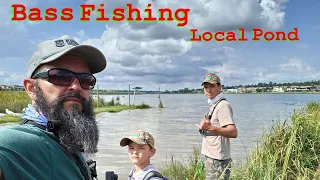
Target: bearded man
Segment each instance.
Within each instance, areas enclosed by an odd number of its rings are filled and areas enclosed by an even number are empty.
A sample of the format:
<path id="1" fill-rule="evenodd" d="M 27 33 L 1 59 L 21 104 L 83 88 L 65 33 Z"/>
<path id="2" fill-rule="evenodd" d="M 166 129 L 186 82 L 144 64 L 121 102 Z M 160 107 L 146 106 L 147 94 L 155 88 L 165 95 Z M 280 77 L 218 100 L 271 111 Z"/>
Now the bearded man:
<path id="1" fill-rule="evenodd" d="M 99 138 L 99 133 L 91 102 L 90 91 L 95 87 L 96 79 L 93 74 L 103 71 L 107 64 L 106 59 L 102 52 L 92 46 L 86 45 L 79 45 L 71 36 L 65 35 L 58 38 L 45 41 L 39 44 L 38 48 L 31 58 L 28 64 L 28 73 L 23 82 L 24 87 L 31 100 L 31 104 L 26 107 L 23 112 L 23 120 L 20 125 L 4 128 L 0 128 L 0 169 L 2 178 L 7 180 L 22 179 L 39 179 L 43 180 L 72 179 L 80 179 L 89 180 L 93 179 L 93 174 L 87 163 L 86 158 L 94 155 L 97 151 L 97 146 Z"/>

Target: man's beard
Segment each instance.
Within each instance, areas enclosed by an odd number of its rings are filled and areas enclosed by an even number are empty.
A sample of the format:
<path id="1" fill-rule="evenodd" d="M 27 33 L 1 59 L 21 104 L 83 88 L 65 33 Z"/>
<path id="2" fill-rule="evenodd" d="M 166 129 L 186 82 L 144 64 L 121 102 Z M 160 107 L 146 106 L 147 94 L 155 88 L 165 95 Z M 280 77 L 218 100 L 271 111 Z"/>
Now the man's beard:
<path id="1" fill-rule="evenodd" d="M 87 100 L 81 96 L 79 92 L 72 91 L 62 96 L 55 99 L 54 102 L 49 103 L 43 92 L 36 83 L 35 86 L 36 99 L 35 101 L 38 109 L 46 116 L 49 121 L 55 122 L 60 121 L 62 125 L 58 129 L 54 129 L 54 133 L 58 136 L 61 145 L 70 153 L 75 153 L 83 151 L 87 153 L 88 156 L 92 155 L 97 152 L 97 145 L 99 138 L 99 132 L 95 118 L 93 108 L 91 103 L 92 99 Z M 83 111 L 79 110 L 74 104 L 70 111 L 64 109 L 64 103 L 66 99 L 71 97 L 78 98 L 82 101 Z"/>

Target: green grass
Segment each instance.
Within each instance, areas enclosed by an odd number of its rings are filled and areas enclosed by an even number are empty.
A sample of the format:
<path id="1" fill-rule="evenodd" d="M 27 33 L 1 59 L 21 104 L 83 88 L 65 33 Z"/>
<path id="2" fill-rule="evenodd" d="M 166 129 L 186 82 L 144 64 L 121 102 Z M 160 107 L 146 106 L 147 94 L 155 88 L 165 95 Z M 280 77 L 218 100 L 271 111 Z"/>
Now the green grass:
<path id="1" fill-rule="evenodd" d="M 186 161 L 182 161 L 177 159 L 172 155 L 171 155 L 169 160 L 167 159 L 165 163 L 160 165 L 159 168 L 160 172 L 166 177 L 171 180 L 190 180 L 201 179 L 205 179 L 205 170 L 200 157 L 200 152 L 198 149 L 194 148 L 192 153 L 189 157 L 188 156 Z"/>
<path id="2" fill-rule="evenodd" d="M 276 121 L 270 130 L 265 132 L 259 139 L 259 142 L 256 147 L 248 156 L 244 164 L 233 162 L 231 170 L 231 180 L 242 180 L 246 179 L 251 180 L 292 180 L 290 179 L 299 180 L 320 179 L 320 174 L 318 169 L 320 162 L 320 104 L 315 102 L 310 102 L 302 109 L 294 112 L 289 122 Z M 170 160 L 161 171 L 171 179 L 176 180 L 183 180 L 190 179 L 197 172 L 202 172 L 200 168 L 189 163 L 185 164 L 184 161 Z M 195 153 L 189 159 L 200 162 L 201 158 Z M 202 180 L 206 179 L 202 176 L 198 178 L 193 179 Z"/>
<path id="3" fill-rule="evenodd" d="M 31 101 L 29 97 L 25 91 L 0 91 L 0 113 L 5 113 L 5 110 L 6 108 L 14 112 L 22 112 L 23 108 L 25 108 Z"/>
<path id="4" fill-rule="evenodd" d="M 320 104 L 315 102 L 311 102 L 306 105 L 306 107 L 300 111 L 295 111 L 291 118 L 291 122 L 287 123 L 281 123 L 277 121 L 272 128 L 270 132 L 266 132 L 261 138 L 260 143 L 249 157 L 248 157 L 245 165 L 234 169 L 233 172 L 232 179 L 262 179 L 272 180 L 277 179 L 281 180 L 292 179 L 320 179 L 317 169 L 319 164 L 320 150 Z"/>
<path id="5" fill-rule="evenodd" d="M 121 104 L 119 100 L 121 98 L 117 97 L 116 99 L 112 98 L 109 102 L 107 102 L 103 99 L 102 98 L 94 99 L 93 102 L 93 106 L 97 108 L 94 109 L 94 111 L 96 114 L 102 112 L 109 112 L 114 113 L 119 112 L 124 110 L 139 109 L 143 109 L 152 108 L 148 105 L 143 103 L 139 105 L 125 105 Z"/>
<path id="6" fill-rule="evenodd" d="M 139 105 L 130 105 L 132 106 L 124 105 L 108 106 L 101 107 L 93 109 L 96 114 L 102 112 L 109 112 L 113 113 L 118 112 L 125 110 L 138 109 L 145 109 L 150 108 L 150 106 L 146 104 L 143 104 Z"/>
<path id="7" fill-rule="evenodd" d="M 21 117 L 17 116 L 5 115 L 6 116 L 1 116 L 0 119 L 0 124 L 3 123 L 17 122 L 21 121 Z"/>

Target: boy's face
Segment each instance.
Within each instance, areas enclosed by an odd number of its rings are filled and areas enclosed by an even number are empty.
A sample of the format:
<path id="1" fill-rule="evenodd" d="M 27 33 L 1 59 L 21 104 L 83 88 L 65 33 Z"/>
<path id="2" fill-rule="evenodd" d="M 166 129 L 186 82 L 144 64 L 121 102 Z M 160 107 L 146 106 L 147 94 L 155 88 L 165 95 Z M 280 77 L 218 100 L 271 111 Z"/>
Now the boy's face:
<path id="1" fill-rule="evenodd" d="M 156 150 L 148 145 L 147 144 L 141 145 L 134 142 L 130 142 L 128 146 L 128 150 L 129 156 L 133 164 L 138 165 L 146 165 L 150 164 L 150 157 L 152 157 L 155 153 Z"/>
<path id="2" fill-rule="evenodd" d="M 218 95 L 220 93 L 221 89 L 221 85 L 206 83 L 208 82 L 204 83 L 204 90 L 205 94 L 208 98 L 212 99 Z"/>

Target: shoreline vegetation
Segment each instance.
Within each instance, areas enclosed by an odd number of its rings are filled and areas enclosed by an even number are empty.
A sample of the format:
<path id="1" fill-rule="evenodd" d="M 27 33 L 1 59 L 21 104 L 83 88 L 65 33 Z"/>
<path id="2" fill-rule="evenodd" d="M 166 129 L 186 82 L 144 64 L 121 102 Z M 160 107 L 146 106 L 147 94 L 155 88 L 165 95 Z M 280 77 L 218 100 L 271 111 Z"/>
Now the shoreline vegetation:
<path id="1" fill-rule="evenodd" d="M 0 102 L 2 102 L 0 105 L 0 113 L 5 113 L 5 109 L 8 109 L 18 114 L 22 112 L 23 108 L 27 107 L 27 105 L 31 103 L 29 96 L 23 91 L 2 91 L 4 92 L 0 92 Z M 98 113 L 105 112 L 116 113 L 125 110 L 141 109 L 145 109 L 152 108 L 148 105 L 143 103 L 138 105 L 125 105 L 120 103 L 119 97 L 116 97 L 116 99 L 112 98 L 109 102 L 107 102 L 103 99 L 99 97 L 97 100 L 97 98 L 93 99 L 92 105 L 93 105 L 95 114 L 100 114 Z M 0 124 L 5 123 L 13 123 L 22 121 L 21 116 L 7 115 L 7 114 L 3 116 L 0 116 Z"/>
<path id="2" fill-rule="evenodd" d="M 259 138 L 256 146 L 246 158 L 244 163 L 238 160 L 233 162 L 231 168 L 231 175 L 230 179 L 234 180 L 253 179 L 259 179 L 272 180 L 277 179 L 281 180 L 294 179 L 304 180 L 315 179 L 320 179 L 320 108 L 320 104 L 311 100 L 303 109 L 295 110 L 290 120 L 284 121 L 276 120 L 270 130 L 264 132 L 262 136 Z M 202 156 L 199 155 L 200 150 L 195 148 L 187 160 L 183 160 L 175 159 L 173 156 L 163 164 L 160 170 L 163 174 L 170 179 L 179 180 L 205 180 L 205 171 L 202 162 Z"/>
<path id="3" fill-rule="evenodd" d="M 315 91 L 291 92 L 237 92 L 239 93 L 223 91 L 224 94 L 254 94 L 252 95 L 259 94 L 257 95 L 262 94 L 320 94 L 320 91 Z M 130 93 L 127 91 L 109 91 L 99 90 L 98 94 L 100 95 L 127 95 Z M 169 92 L 161 91 L 160 94 L 175 94 L 173 95 L 180 94 L 203 94 L 203 93 L 202 89 L 201 91 L 189 92 L 182 92 L 184 91 L 178 92 L 180 91 L 173 92 Z M 134 94 L 136 95 L 153 94 L 157 94 L 158 96 L 159 92 L 157 91 L 139 91 Z M 97 92 L 98 91 L 95 91 L 91 93 L 96 96 Z M 134 92 L 130 92 L 131 97 L 132 95 L 132 93 Z"/>

